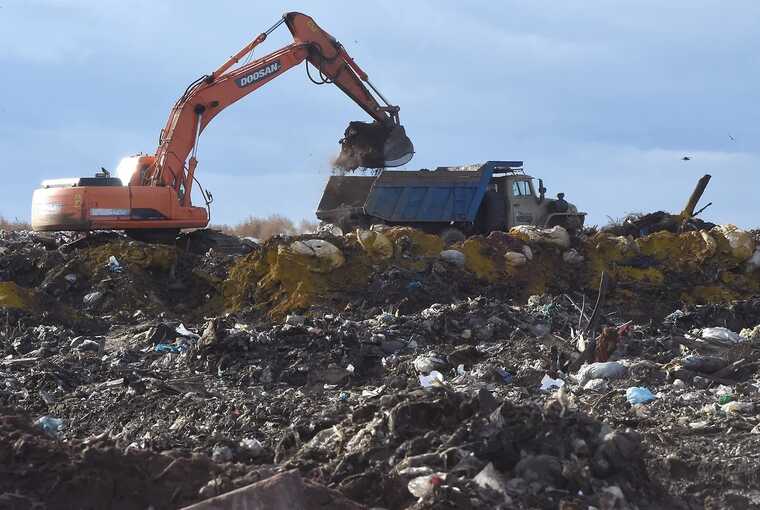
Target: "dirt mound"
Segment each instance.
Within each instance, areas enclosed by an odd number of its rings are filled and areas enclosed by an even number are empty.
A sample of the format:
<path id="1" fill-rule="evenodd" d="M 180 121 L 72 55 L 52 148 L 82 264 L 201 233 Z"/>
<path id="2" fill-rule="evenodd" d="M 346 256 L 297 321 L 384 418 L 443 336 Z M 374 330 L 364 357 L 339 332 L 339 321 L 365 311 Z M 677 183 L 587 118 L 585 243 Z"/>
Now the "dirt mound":
<path id="1" fill-rule="evenodd" d="M 470 237 L 444 254 L 440 237 L 409 228 L 392 228 L 381 231 L 356 231 L 339 237 L 328 233 L 274 238 L 261 245 L 218 234 L 200 232 L 186 235 L 175 245 L 151 245 L 116 236 L 97 236 L 55 247 L 31 240 L 7 241 L 0 262 L 0 275 L 5 280 L 2 294 L 9 305 L 42 315 L 49 315 L 66 324 L 98 317 L 121 315 L 121 319 L 169 310 L 190 319 L 198 315 L 216 315 L 226 312 L 282 318 L 289 313 L 324 306 L 336 309 L 363 301 L 368 306 L 394 306 L 410 311 L 432 304 L 481 294 L 499 295 L 525 301 L 530 295 L 543 293 L 594 292 L 603 272 L 610 280 L 610 302 L 624 304 L 634 318 L 657 314 L 656 309 L 669 310 L 685 304 L 709 304 L 750 297 L 760 292 L 759 261 L 753 236 L 730 225 L 678 234 L 662 231 L 635 238 L 602 233 L 570 238 L 559 226 L 546 236 L 538 231 L 499 233 Z"/>
<path id="2" fill-rule="evenodd" d="M 139 449 L 124 451 L 107 438 L 92 438 L 87 442 L 77 441 L 62 443 L 31 424 L 22 412 L 0 407 L 0 457 L 2 461 L 0 469 L 0 507 L 14 509 L 41 508 L 110 508 L 115 509 L 176 508 L 199 499 L 198 492 L 210 480 L 223 471 L 207 458 L 178 453 L 158 454 Z"/>
<path id="3" fill-rule="evenodd" d="M 237 489 L 289 469 L 298 469 L 306 487 L 322 484 L 362 504 L 394 510 L 416 508 L 746 508 L 757 503 L 752 452 L 760 446 L 760 322 L 757 318 L 758 273 L 753 236 L 725 225 L 707 231 L 659 232 L 636 238 L 600 233 L 573 239 L 561 231 L 524 230 L 473 237 L 444 251 L 440 237 L 405 228 L 274 238 L 261 245 L 240 245 L 227 238 L 203 245 L 204 235 L 174 246 L 147 245 L 116 236 L 46 243 L 18 234 L 2 243 L 0 295 L 0 441 L 5 447 L 0 502 L 16 509 L 36 504 L 90 508 L 176 508 Z M 610 277 L 606 299 L 593 314 L 601 272 Z M 21 263 L 27 253 L 40 264 Z"/>

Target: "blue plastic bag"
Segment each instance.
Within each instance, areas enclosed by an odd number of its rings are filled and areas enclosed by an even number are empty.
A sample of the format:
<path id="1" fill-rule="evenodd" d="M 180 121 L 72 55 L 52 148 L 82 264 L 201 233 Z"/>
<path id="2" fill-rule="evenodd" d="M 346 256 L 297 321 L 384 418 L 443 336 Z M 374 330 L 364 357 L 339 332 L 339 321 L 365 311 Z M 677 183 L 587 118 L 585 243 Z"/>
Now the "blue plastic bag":
<path id="1" fill-rule="evenodd" d="M 656 398 L 648 388 L 642 387 L 631 387 L 626 390 L 626 397 L 628 401 L 631 405 L 641 404 L 649 402 Z"/>
<path id="2" fill-rule="evenodd" d="M 174 344 L 159 343 L 154 346 L 154 351 L 161 353 L 179 353 L 186 352 L 188 349 L 184 343 Z"/>

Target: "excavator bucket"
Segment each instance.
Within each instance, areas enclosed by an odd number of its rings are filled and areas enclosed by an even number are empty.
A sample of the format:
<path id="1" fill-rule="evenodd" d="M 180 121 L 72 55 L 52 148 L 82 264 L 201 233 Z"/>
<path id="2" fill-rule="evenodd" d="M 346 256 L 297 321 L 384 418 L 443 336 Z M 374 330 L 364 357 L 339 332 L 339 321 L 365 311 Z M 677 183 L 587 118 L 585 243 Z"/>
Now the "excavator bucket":
<path id="1" fill-rule="evenodd" d="M 341 146 L 341 152 L 333 163 L 335 167 L 345 171 L 351 171 L 360 167 L 367 168 L 381 168 L 401 166 L 411 160 L 414 153 L 413 145 L 401 125 L 387 126 L 377 122 L 369 123 L 355 121 L 350 123 L 344 134 L 344 138 L 340 140 Z"/>

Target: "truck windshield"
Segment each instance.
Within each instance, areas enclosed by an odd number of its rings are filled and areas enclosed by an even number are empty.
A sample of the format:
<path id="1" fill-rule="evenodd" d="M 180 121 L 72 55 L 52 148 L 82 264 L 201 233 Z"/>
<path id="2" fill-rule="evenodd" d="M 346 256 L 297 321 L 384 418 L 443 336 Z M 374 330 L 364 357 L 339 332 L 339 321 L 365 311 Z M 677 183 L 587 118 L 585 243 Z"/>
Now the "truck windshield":
<path id="1" fill-rule="evenodd" d="M 514 181 L 512 187 L 512 192 L 513 196 L 532 196 L 532 193 L 530 185 L 528 181 Z"/>

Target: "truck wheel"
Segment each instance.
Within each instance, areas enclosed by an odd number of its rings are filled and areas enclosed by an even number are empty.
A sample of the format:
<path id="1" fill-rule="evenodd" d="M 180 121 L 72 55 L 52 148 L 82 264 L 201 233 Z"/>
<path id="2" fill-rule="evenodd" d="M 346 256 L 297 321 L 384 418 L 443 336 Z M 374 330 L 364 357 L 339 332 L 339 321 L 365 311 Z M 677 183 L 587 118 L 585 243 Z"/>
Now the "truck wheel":
<path id="1" fill-rule="evenodd" d="M 454 228 L 447 228 L 440 233 L 440 236 L 444 243 L 444 246 L 447 247 L 457 243 L 462 242 L 466 239 L 466 235 L 458 229 Z"/>

